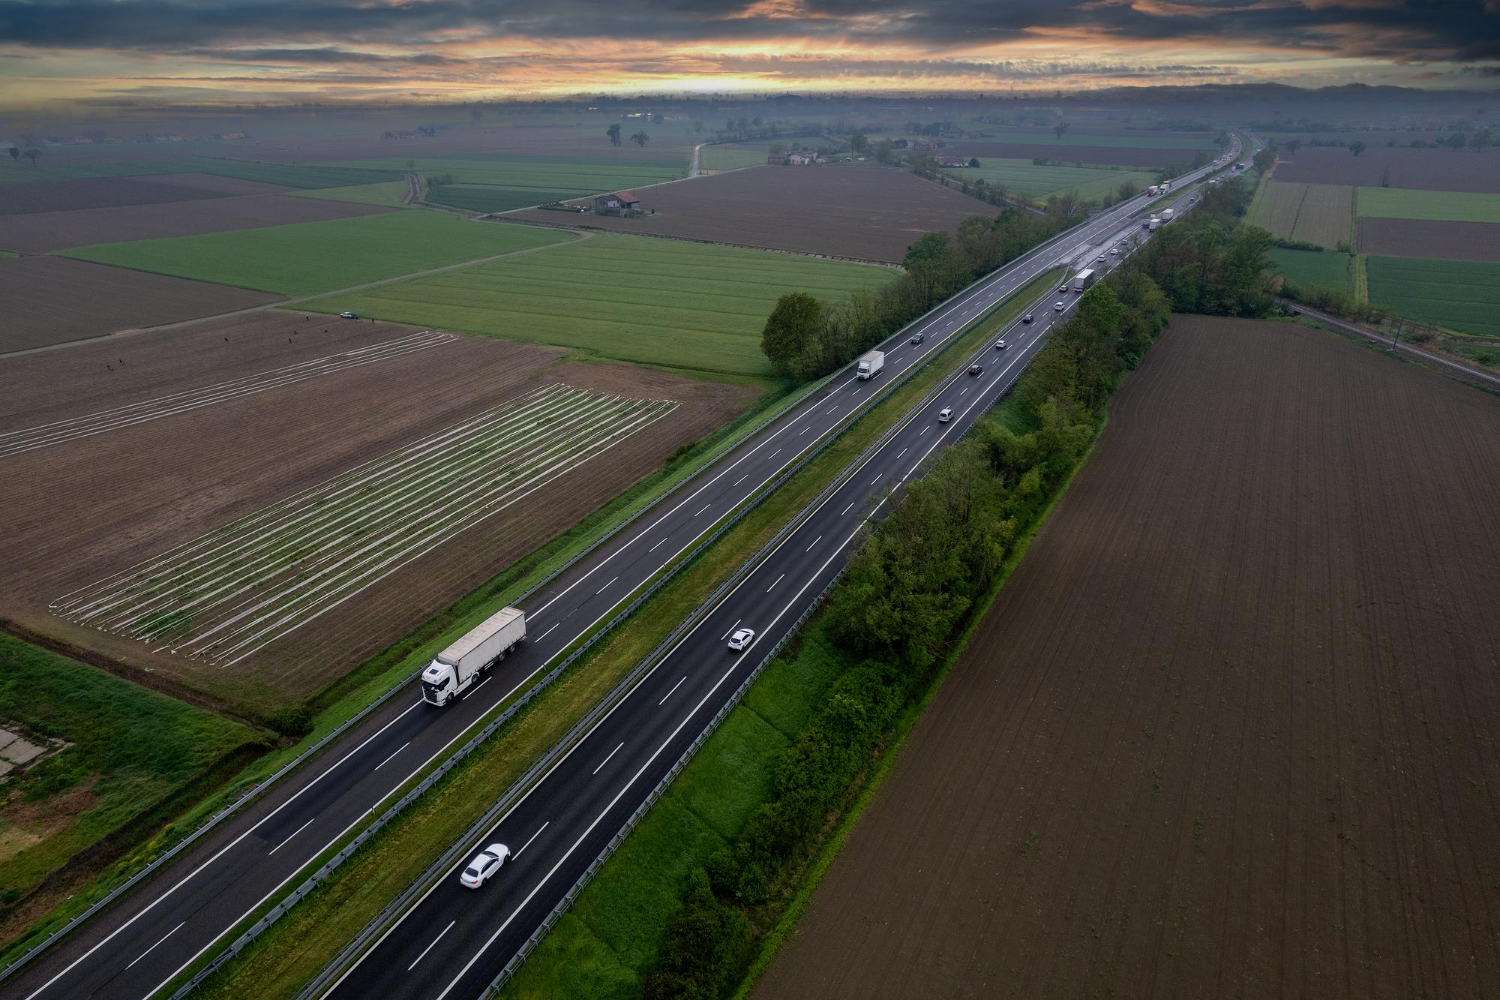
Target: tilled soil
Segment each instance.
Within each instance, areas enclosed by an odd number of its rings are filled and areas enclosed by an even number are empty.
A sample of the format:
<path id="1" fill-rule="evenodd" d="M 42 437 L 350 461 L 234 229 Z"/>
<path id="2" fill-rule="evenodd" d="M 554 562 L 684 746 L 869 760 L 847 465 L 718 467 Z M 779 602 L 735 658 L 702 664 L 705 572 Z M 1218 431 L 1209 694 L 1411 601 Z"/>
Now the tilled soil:
<path id="1" fill-rule="evenodd" d="M 1279 181 L 1390 187 L 1396 188 L 1500 193 L 1500 149 L 1471 150 L 1390 148 L 1373 146 L 1357 157 L 1342 147 L 1304 147 L 1277 164 L 1275 175 Z"/>
<path id="2" fill-rule="evenodd" d="M 794 167 L 767 166 L 740 170 L 680 182 L 640 188 L 636 192 L 646 210 L 658 214 L 628 219 L 533 209 L 514 213 L 508 217 L 557 225 L 576 225 L 618 232 L 639 233 L 893 263 L 901 262 L 910 243 L 931 230 L 955 231 L 959 223 L 973 215 L 996 215 L 994 206 L 900 170 L 871 164 Z"/>
<path id="3" fill-rule="evenodd" d="M 1500 223 L 1395 219 L 1365 217 L 1358 220 L 1358 251 L 1371 254 L 1458 260 L 1500 261 Z"/>
<path id="4" fill-rule="evenodd" d="M 1480 998 L 1500 996 L 1500 947 L 1495 922 L 1500 882 L 1500 616 L 1500 400 L 1322 333 L 1290 325 L 1179 316 L 1118 395 L 1104 437 L 986 616 L 755 993 L 759 997 Z"/>
<path id="5" fill-rule="evenodd" d="M 242 195 L 277 193 L 286 189 L 275 185 L 205 174 L 177 174 L 172 175 L 137 177 L 110 177 L 0 185 L 0 216 L 178 202 Z M 14 220 L 7 220 L 7 230 Z"/>
<path id="6" fill-rule="evenodd" d="M 267 293 L 52 256 L 0 259 L 0 302 L 4 302 L 4 315 L 0 322 L 0 354 L 112 334 L 120 331 L 171 323 L 272 303 L 282 297 Z M 35 220 L 46 215 L 21 217 Z"/>
<path id="7" fill-rule="evenodd" d="M 46 212 L 6 217 L 0 233 L 0 248 L 37 254 L 90 245 L 163 238 L 322 221 L 391 212 L 394 208 L 272 193 L 231 197 L 206 193 L 198 200 Z"/>
<path id="8" fill-rule="evenodd" d="M 562 364 L 558 349 L 459 336 L 452 343 L 81 439 L 0 459 L 0 508 L 7 510 L 7 566 L 0 583 L 0 616 L 49 639 L 115 662 L 121 672 L 171 688 L 184 685 L 219 699 L 267 708 L 303 698 L 384 647 L 659 465 L 681 444 L 700 438 L 748 405 L 752 390 L 623 366 Z M 632 396 L 673 399 L 683 403 L 672 414 L 385 580 L 230 670 L 147 650 L 143 644 L 61 621 L 47 611 L 48 602 L 539 385 L 556 382 Z M 301 314 L 275 310 L 235 320 L 0 361 L 0 385 L 17 393 L 0 417 L 4 430 L 26 427 L 292 364 L 413 333 L 410 328 L 318 317 L 312 328 Z M 39 385 L 104 385 L 49 406 Z"/>

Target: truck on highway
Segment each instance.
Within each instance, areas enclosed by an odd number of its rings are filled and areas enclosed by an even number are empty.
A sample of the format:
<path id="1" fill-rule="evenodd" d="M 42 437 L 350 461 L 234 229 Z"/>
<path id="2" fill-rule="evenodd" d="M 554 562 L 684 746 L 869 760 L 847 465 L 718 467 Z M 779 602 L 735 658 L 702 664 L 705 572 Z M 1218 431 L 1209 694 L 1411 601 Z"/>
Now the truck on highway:
<path id="1" fill-rule="evenodd" d="M 1096 273 L 1094 269 L 1084 269 L 1075 275 L 1072 289 L 1076 292 L 1081 293 L 1093 285 L 1097 277 Z"/>
<path id="2" fill-rule="evenodd" d="M 1149 230 L 1154 231 L 1162 224 L 1162 220 L 1158 217 L 1152 216 L 1145 225 Z"/>
<path id="3" fill-rule="evenodd" d="M 872 350 L 858 358 L 857 377 L 861 380 L 867 380 L 873 377 L 883 369 L 884 363 L 884 353 L 879 350 Z"/>
<path id="4" fill-rule="evenodd" d="M 526 637 L 526 623 L 524 611 L 508 606 L 486 619 L 437 655 L 421 674 L 422 700 L 440 707 L 445 706 L 469 689 L 484 672 L 518 646 Z"/>
<path id="5" fill-rule="evenodd" d="M 1166 208 L 1161 212 L 1160 217 L 1163 223 L 1171 222 L 1176 212 L 1171 208 Z"/>
<path id="6" fill-rule="evenodd" d="M 1158 196 L 1161 192 L 1161 187 L 1158 185 L 1152 185 L 1148 187 L 1147 192 L 1149 196 Z"/>

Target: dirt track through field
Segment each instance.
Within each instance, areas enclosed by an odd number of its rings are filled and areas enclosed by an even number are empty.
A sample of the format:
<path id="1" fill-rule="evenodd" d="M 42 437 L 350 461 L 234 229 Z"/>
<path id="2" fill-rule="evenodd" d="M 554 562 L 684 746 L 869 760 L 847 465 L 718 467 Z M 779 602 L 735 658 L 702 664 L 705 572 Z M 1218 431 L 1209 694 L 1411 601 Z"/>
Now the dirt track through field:
<path id="1" fill-rule="evenodd" d="M 1500 400 L 1323 333 L 1292 325 L 1178 317 L 1119 394 L 1103 439 L 987 615 L 811 901 L 801 924 L 754 991 L 757 997 L 1483 998 L 1500 996 L 1500 798 L 1500 517 Z"/>

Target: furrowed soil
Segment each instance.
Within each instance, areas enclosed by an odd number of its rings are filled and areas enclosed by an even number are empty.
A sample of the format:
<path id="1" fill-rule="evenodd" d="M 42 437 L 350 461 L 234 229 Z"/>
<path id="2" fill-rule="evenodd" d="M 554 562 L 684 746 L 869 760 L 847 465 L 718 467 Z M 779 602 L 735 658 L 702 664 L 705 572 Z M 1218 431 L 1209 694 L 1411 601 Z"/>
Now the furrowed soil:
<path id="1" fill-rule="evenodd" d="M 0 586 L 0 619 L 125 675 L 173 693 L 196 692 L 196 699 L 266 712 L 302 700 L 660 465 L 680 445 L 701 438 L 748 405 L 755 390 L 626 366 L 566 363 L 559 349 L 455 336 L 449 341 L 390 360 L 356 366 L 67 442 L 0 457 L 0 505 L 7 511 L 8 567 Z M 64 621 L 48 611 L 49 602 L 523 393 L 556 382 L 599 392 L 679 402 L 669 415 L 370 587 L 231 669 L 148 649 L 144 643 Z M 0 432 L 22 429 L 349 352 L 421 332 L 412 328 L 277 310 L 172 331 L 0 361 Z M 61 384 L 78 387 L 62 399 L 46 389 Z"/>
<path id="2" fill-rule="evenodd" d="M 1365 217 L 1358 220 L 1358 250 L 1365 253 L 1397 256 L 1460 260 L 1500 261 L 1500 223 L 1394 219 Z"/>
<path id="3" fill-rule="evenodd" d="M 277 193 L 285 189 L 280 186 L 205 174 L 181 174 L 155 177 L 113 177 L 14 184 L 0 187 L 0 216 L 190 201 L 241 195 Z"/>
<path id="4" fill-rule="evenodd" d="M 1105 434 L 976 631 L 754 994 L 758 997 L 1482 998 L 1500 996 L 1500 946 L 1495 935 L 1500 835 L 1500 617 L 1500 400 L 1321 332 L 1286 324 L 1178 316 L 1116 398 Z"/>
<path id="5" fill-rule="evenodd" d="M 994 216 L 994 207 L 901 170 L 869 164 L 804 167 L 758 167 L 636 190 L 645 210 L 658 213 L 629 219 L 534 209 L 514 213 L 508 217 L 554 225 L 575 226 L 894 263 L 902 261 L 908 246 L 924 233 L 936 230 L 954 231 L 962 220 L 974 215 Z"/>
<path id="6" fill-rule="evenodd" d="M 52 256 L 33 256 L 0 260 L 0 302 L 4 302 L 4 317 L 0 324 L 0 354 L 13 352 L 244 309 L 278 301 L 282 296 Z"/>
<path id="7" fill-rule="evenodd" d="M 1286 182 L 1332 184 L 1451 191 L 1500 193 L 1500 149 L 1470 150 L 1390 148 L 1376 146 L 1366 137 L 1371 147 L 1357 157 L 1342 147 L 1303 147 L 1289 158 L 1283 153 L 1275 171 L 1276 180 Z"/>
<path id="8" fill-rule="evenodd" d="M 0 246 L 13 251 L 38 254 L 84 246 L 260 228 L 388 213 L 397 209 L 376 205 L 298 197 L 282 194 L 260 194 L 237 197 L 210 196 L 200 200 L 46 212 L 6 217 L 0 231 Z"/>

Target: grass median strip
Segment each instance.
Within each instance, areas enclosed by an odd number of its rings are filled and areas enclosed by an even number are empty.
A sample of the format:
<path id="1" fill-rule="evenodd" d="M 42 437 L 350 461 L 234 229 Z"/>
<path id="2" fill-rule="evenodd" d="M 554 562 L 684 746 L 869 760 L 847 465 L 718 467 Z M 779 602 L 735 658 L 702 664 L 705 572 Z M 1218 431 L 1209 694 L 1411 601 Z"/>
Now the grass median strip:
<path id="1" fill-rule="evenodd" d="M 1034 280 L 945 352 L 944 363 L 931 364 L 869 412 L 831 446 L 760 505 L 516 717 L 502 733 L 481 746 L 442 783 L 401 816 L 292 912 L 198 989 L 197 996 L 289 998 L 394 897 L 413 880 L 537 759 L 645 656 L 727 576 L 871 442 L 998 327 L 1016 317 L 1060 272 L 1053 272 Z M 732 821 L 734 809 L 726 810 L 724 822 Z"/>

